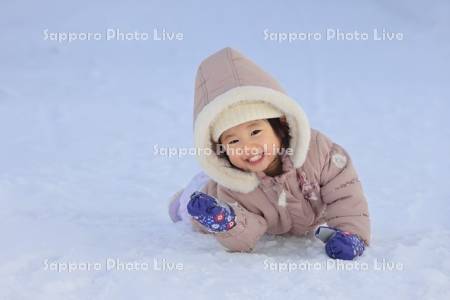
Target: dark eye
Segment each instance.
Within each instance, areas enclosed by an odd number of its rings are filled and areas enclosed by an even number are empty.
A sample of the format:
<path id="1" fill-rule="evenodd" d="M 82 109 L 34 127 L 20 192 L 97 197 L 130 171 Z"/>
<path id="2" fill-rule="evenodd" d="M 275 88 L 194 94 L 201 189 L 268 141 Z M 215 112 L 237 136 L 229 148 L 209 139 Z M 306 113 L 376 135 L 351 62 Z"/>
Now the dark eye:
<path id="1" fill-rule="evenodd" d="M 236 140 L 232 140 L 227 143 L 229 144 L 234 144 L 238 142 L 240 140 L 234 139 Z"/>
<path id="2" fill-rule="evenodd" d="M 251 134 L 252 135 L 256 135 L 262 131 L 263 130 L 253 130 Z"/>

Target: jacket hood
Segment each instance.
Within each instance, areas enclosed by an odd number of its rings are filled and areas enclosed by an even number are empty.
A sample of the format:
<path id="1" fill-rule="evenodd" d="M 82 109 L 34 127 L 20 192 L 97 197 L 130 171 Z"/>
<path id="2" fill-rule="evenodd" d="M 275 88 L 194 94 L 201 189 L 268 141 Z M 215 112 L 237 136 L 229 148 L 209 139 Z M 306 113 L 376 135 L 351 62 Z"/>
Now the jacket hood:
<path id="1" fill-rule="evenodd" d="M 245 101 L 265 101 L 280 110 L 286 117 L 290 130 L 290 147 L 293 151 L 290 157 L 294 168 L 301 167 L 306 159 L 311 135 L 309 122 L 301 106 L 286 94 L 278 82 L 256 64 L 234 49 L 227 47 L 211 55 L 202 62 L 197 71 L 195 89 L 193 118 L 194 122 L 194 146 L 200 151 L 196 156 L 203 170 L 208 176 L 219 184 L 233 191 L 245 193 L 253 191 L 259 184 L 259 177 L 254 173 L 242 171 L 231 166 L 227 160 L 219 157 L 214 151 L 211 133 L 211 125 L 219 114 L 228 107 L 238 102 Z"/>

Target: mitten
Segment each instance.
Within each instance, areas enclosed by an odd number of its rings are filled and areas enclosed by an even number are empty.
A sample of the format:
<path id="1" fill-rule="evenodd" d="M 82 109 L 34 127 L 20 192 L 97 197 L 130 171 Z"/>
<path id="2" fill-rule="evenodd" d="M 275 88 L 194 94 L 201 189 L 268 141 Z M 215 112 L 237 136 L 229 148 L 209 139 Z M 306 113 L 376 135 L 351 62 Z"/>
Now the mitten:
<path id="1" fill-rule="evenodd" d="M 319 226 L 314 235 L 325 243 L 325 249 L 328 256 L 335 259 L 351 260 L 358 256 L 362 255 L 365 249 L 364 241 L 363 241 L 355 234 L 354 234 L 334 228 L 325 226 Z"/>
<path id="2" fill-rule="evenodd" d="M 214 197 L 199 191 L 192 193 L 187 208 L 189 214 L 209 231 L 214 232 L 220 232 L 227 231 L 234 227 L 235 223 L 235 214 L 232 208 L 228 204 L 217 201 Z"/>

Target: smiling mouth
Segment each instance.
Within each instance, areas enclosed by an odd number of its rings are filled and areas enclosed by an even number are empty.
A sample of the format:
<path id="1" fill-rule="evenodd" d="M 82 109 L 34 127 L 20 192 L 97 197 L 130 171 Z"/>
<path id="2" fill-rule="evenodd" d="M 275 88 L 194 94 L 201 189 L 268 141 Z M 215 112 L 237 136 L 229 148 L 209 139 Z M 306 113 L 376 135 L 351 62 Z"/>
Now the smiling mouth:
<path id="1" fill-rule="evenodd" d="M 258 164 L 260 162 L 264 159 L 265 156 L 264 153 L 260 153 L 260 154 L 253 156 L 250 158 L 246 160 L 249 164 L 254 165 Z"/>

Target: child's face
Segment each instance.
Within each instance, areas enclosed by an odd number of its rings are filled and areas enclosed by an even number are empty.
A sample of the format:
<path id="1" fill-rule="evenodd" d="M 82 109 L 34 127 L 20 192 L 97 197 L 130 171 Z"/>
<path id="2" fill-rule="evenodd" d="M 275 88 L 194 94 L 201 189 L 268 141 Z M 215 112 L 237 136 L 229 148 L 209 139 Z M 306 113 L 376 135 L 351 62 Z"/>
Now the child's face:
<path id="1" fill-rule="evenodd" d="M 226 150 L 231 163 L 236 167 L 246 171 L 253 172 L 265 171 L 268 167 L 277 158 L 277 152 L 280 148 L 281 142 L 268 121 L 264 119 L 246 122 L 231 128 L 222 133 L 219 140 Z"/>

